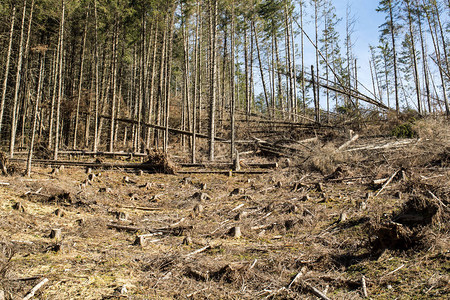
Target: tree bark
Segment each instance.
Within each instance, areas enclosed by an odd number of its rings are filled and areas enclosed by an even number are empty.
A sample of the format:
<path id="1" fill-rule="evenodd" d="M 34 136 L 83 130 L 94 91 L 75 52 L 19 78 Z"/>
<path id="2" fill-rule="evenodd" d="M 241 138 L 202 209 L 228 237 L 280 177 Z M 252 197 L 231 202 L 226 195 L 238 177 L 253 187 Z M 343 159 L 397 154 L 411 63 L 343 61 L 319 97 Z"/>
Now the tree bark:
<path id="1" fill-rule="evenodd" d="M 26 173 L 29 178 L 31 175 L 31 170 L 33 151 L 36 133 L 36 128 L 38 116 L 40 97 L 41 99 L 41 93 L 43 81 L 45 61 L 45 52 L 41 56 L 40 63 L 40 67 L 38 83 L 38 87 L 35 101 L 33 117 L 33 123 L 32 127 L 31 138 L 27 160 L 27 161 Z"/>
<path id="2" fill-rule="evenodd" d="M 255 40 L 256 47 L 257 51 L 257 55 L 259 63 L 259 66 L 262 84 L 263 86 L 264 96 L 266 104 L 267 109 L 269 113 L 269 116 L 273 116 L 272 115 L 269 108 L 269 100 L 268 98 L 266 86 L 264 78 L 264 74 L 261 57 L 257 34 L 255 25 L 256 24 L 252 23 Z"/>
<path id="3" fill-rule="evenodd" d="M 80 72 L 78 88 L 77 103 L 75 117 L 75 125 L 74 129 L 73 146 L 74 149 L 77 149 L 77 135 L 78 131 L 79 115 L 80 106 L 82 89 L 83 78 L 84 64 L 85 51 L 86 45 L 88 24 L 89 8 L 88 8 L 86 12 L 86 20 L 84 30 L 82 46 L 82 49 L 80 61 Z"/>
<path id="4" fill-rule="evenodd" d="M 59 77 L 58 96 L 57 100 L 56 117 L 55 143 L 54 156 L 54 160 L 58 160 L 58 153 L 60 137 L 60 124 L 61 104 L 63 96 L 63 68 L 64 46 L 63 48 L 64 42 L 64 32 L 65 10 L 65 5 L 64 0 L 62 0 L 62 8 L 61 19 L 60 34 L 61 36 L 60 43 L 59 72 L 58 70 Z"/>
<path id="5" fill-rule="evenodd" d="M 26 10 L 26 5 L 27 1 L 24 0 L 22 18 L 21 33 L 19 45 L 19 53 L 17 67 L 15 89 L 13 104 L 12 116 L 11 127 L 10 150 L 10 156 L 12 159 L 14 155 L 14 151 L 17 125 L 17 113 L 18 99 L 21 80 L 21 72 L 23 56 L 23 48 L 24 30 Z"/>
<path id="6" fill-rule="evenodd" d="M 230 112 L 231 134 L 231 141 L 230 156 L 231 162 L 233 162 L 235 151 L 235 110 L 236 106 L 235 91 L 235 19 L 234 0 L 232 4 L 231 27 L 231 43 L 230 60 L 231 64 L 230 77 L 231 99 Z"/>
<path id="7" fill-rule="evenodd" d="M 217 30 L 217 0 L 209 0 L 209 10 L 210 32 L 210 92 L 209 96 L 210 100 L 209 123 L 209 160 L 214 162 L 215 140 L 215 121 L 216 99 L 216 81 L 215 81 L 217 69 L 216 58 Z"/>
<path id="8" fill-rule="evenodd" d="M 13 8 L 11 18 L 11 23 L 9 35 L 9 42 L 6 61 L 5 66 L 5 71 L 3 83 L 2 94 L 1 102 L 0 107 L 0 133 L 1 135 L 3 120 L 4 109 L 5 107 L 6 95 L 8 79 L 10 62 L 12 45 L 14 26 L 16 10 L 16 6 L 13 6 Z"/>

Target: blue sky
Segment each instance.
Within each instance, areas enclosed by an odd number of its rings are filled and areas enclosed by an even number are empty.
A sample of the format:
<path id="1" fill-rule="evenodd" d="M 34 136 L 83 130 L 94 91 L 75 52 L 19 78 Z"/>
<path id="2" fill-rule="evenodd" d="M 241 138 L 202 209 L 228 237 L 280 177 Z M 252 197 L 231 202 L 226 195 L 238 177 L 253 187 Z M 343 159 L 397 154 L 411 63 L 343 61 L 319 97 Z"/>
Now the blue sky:
<path id="1" fill-rule="evenodd" d="M 368 89 L 372 90 L 372 86 L 369 63 L 370 56 L 369 45 L 377 45 L 379 37 L 379 26 L 384 23 L 385 14 L 376 12 L 379 0 L 334 0 L 333 3 L 336 9 L 336 14 L 341 20 L 338 29 L 341 41 L 341 47 L 344 47 L 346 16 L 346 11 L 348 4 L 350 7 L 350 13 L 355 21 L 354 30 L 352 37 L 354 46 L 353 49 L 355 55 L 358 60 L 358 80 Z M 311 45 L 306 45 L 307 52 L 305 55 L 306 59 L 305 63 L 313 64 L 315 60 L 314 55 L 314 50 Z M 305 19 L 311 23 L 306 25 L 305 29 L 312 39 L 314 35 L 312 16 L 309 16 Z M 312 9 L 308 8 L 306 12 L 310 13 Z"/>
<path id="2" fill-rule="evenodd" d="M 379 26 L 385 22 L 385 15 L 376 11 L 379 1 L 369 0 L 336 0 L 332 2 L 336 5 L 337 14 L 343 18 L 342 23 L 345 31 L 345 19 L 347 3 L 350 5 L 351 13 L 355 17 L 354 36 L 354 53 L 358 59 L 358 63 L 360 66 L 358 74 L 362 82 L 368 87 L 372 87 L 371 82 L 369 62 L 370 57 L 369 44 L 374 46 L 378 44 L 379 34 Z"/>

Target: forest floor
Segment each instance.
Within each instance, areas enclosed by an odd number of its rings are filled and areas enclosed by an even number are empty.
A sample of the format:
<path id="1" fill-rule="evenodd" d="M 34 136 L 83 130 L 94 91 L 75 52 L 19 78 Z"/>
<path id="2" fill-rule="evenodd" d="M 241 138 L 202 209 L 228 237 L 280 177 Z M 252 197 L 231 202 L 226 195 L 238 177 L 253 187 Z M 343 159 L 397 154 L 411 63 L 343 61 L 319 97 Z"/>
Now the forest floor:
<path id="1" fill-rule="evenodd" d="M 34 167 L 31 179 L 18 174 L 0 178 L 0 287 L 5 293 L 6 299 L 20 299 L 45 278 L 49 279 L 36 293 L 36 298 L 47 299 L 302 299 L 444 299 L 450 296 L 450 129 L 445 123 L 423 125 L 416 138 L 402 139 L 376 136 L 361 132 L 359 139 L 344 148 L 338 149 L 349 137 L 342 135 L 325 135 L 299 148 L 306 152 L 291 159 L 251 155 L 242 159 L 242 171 L 247 170 L 245 162 L 251 160 L 258 162 L 279 162 L 279 167 L 262 174 L 155 174 L 108 170 L 94 170 L 88 175 L 84 169 L 67 167 L 55 174 L 51 168 Z"/>

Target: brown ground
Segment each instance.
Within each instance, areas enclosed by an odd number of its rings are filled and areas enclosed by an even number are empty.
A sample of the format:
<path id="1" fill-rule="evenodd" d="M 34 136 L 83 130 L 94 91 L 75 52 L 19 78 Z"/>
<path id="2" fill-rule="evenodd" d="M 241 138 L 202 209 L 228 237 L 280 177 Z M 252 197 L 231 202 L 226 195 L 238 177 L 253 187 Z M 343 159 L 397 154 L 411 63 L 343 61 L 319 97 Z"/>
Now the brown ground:
<path id="1" fill-rule="evenodd" d="M 335 151 L 348 137 L 343 136 L 321 137 L 295 158 L 287 166 L 285 158 L 242 157 L 242 161 L 278 161 L 280 166 L 266 174 L 256 175 L 180 174 L 174 175 L 133 173 L 115 170 L 94 170 L 95 178 L 86 184 L 87 174 L 81 168 L 67 168 L 52 176 L 50 168 L 35 168 L 31 179 L 17 175 L 0 178 L 11 185 L 0 186 L 0 286 L 8 299 L 20 299 L 44 278 L 50 279 L 35 295 L 41 299 L 114 299 L 119 298 L 142 299 L 315 299 L 311 286 L 333 299 L 363 299 L 362 278 L 366 281 L 368 296 L 373 299 L 442 299 L 450 297 L 450 141 L 448 127 L 441 132 L 424 125 L 417 138 L 404 140 L 369 137 L 367 133 L 345 150 L 394 143 L 393 147 L 374 150 Z M 383 184 L 374 184 L 372 180 L 391 177 L 395 173 L 392 181 L 377 195 Z M 109 228 L 110 224 L 136 227 L 137 231 L 128 231 Z M 62 229 L 62 240 L 49 238 L 51 229 Z M 142 246 L 135 243 L 138 235 L 153 233 Z M 233 227 L 239 227 L 243 236 L 237 237 L 233 235 Z M 119 212 L 125 213 L 127 220 L 118 220 Z M 156 208 L 150 212 L 135 207 Z M 57 209 L 64 211 L 62 217 L 55 214 Z M 19 201 L 24 209 L 16 209 Z"/>

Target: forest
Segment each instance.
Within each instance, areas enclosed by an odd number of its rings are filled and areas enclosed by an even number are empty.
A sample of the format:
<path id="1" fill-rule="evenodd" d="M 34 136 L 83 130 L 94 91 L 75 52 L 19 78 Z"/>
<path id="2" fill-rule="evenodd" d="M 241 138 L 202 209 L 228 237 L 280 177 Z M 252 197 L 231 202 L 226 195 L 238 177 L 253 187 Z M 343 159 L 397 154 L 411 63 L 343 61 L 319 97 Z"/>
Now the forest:
<path id="1" fill-rule="evenodd" d="M 179 0 L 1 0 L 0 13 L 0 300 L 31 299 L 445 299 L 450 297 L 450 57 L 450 0 L 364 0 L 364 5 L 377 7 L 367 15 L 354 14 L 350 1 L 312 0 Z M 360 41 L 362 33 L 377 33 Z M 371 32 L 363 29 L 367 24 L 375 24 Z"/>
<path id="2" fill-rule="evenodd" d="M 448 89 L 449 79 L 449 1 L 380 1 L 377 13 L 385 15 L 385 23 L 380 26 L 379 43 L 371 46 L 370 70 L 359 70 L 371 74 L 372 87 L 366 87 L 358 81 L 358 61 L 354 51 L 355 15 L 337 16 L 332 1 L 208 1 L 28 1 L 3 1 L 0 7 L 2 97 L 0 107 L 0 132 L 3 145 L 13 158 L 14 151 L 28 148 L 32 141 L 53 151 L 56 160 L 59 149 L 124 150 L 138 153 L 155 146 L 167 151 L 171 129 L 183 130 L 188 137 L 192 153 L 196 153 L 196 134 L 203 133 L 209 138 L 208 157 L 213 161 L 216 132 L 227 123 L 226 137 L 235 140 L 235 115 L 241 119 L 256 114 L 275 120 L 329 124 L 358 114 L 377 113 L 381 119 L 390 111 L 415 110 L 420 115 L 449 113 Z M 305 44 L 314 45 L 315 61 L 305 61 Z M 345 32 L 339 32 L 336 25 L 345 21 Z M 306 22 L 315 32 L 306 32 L 303 28 Z"/>

